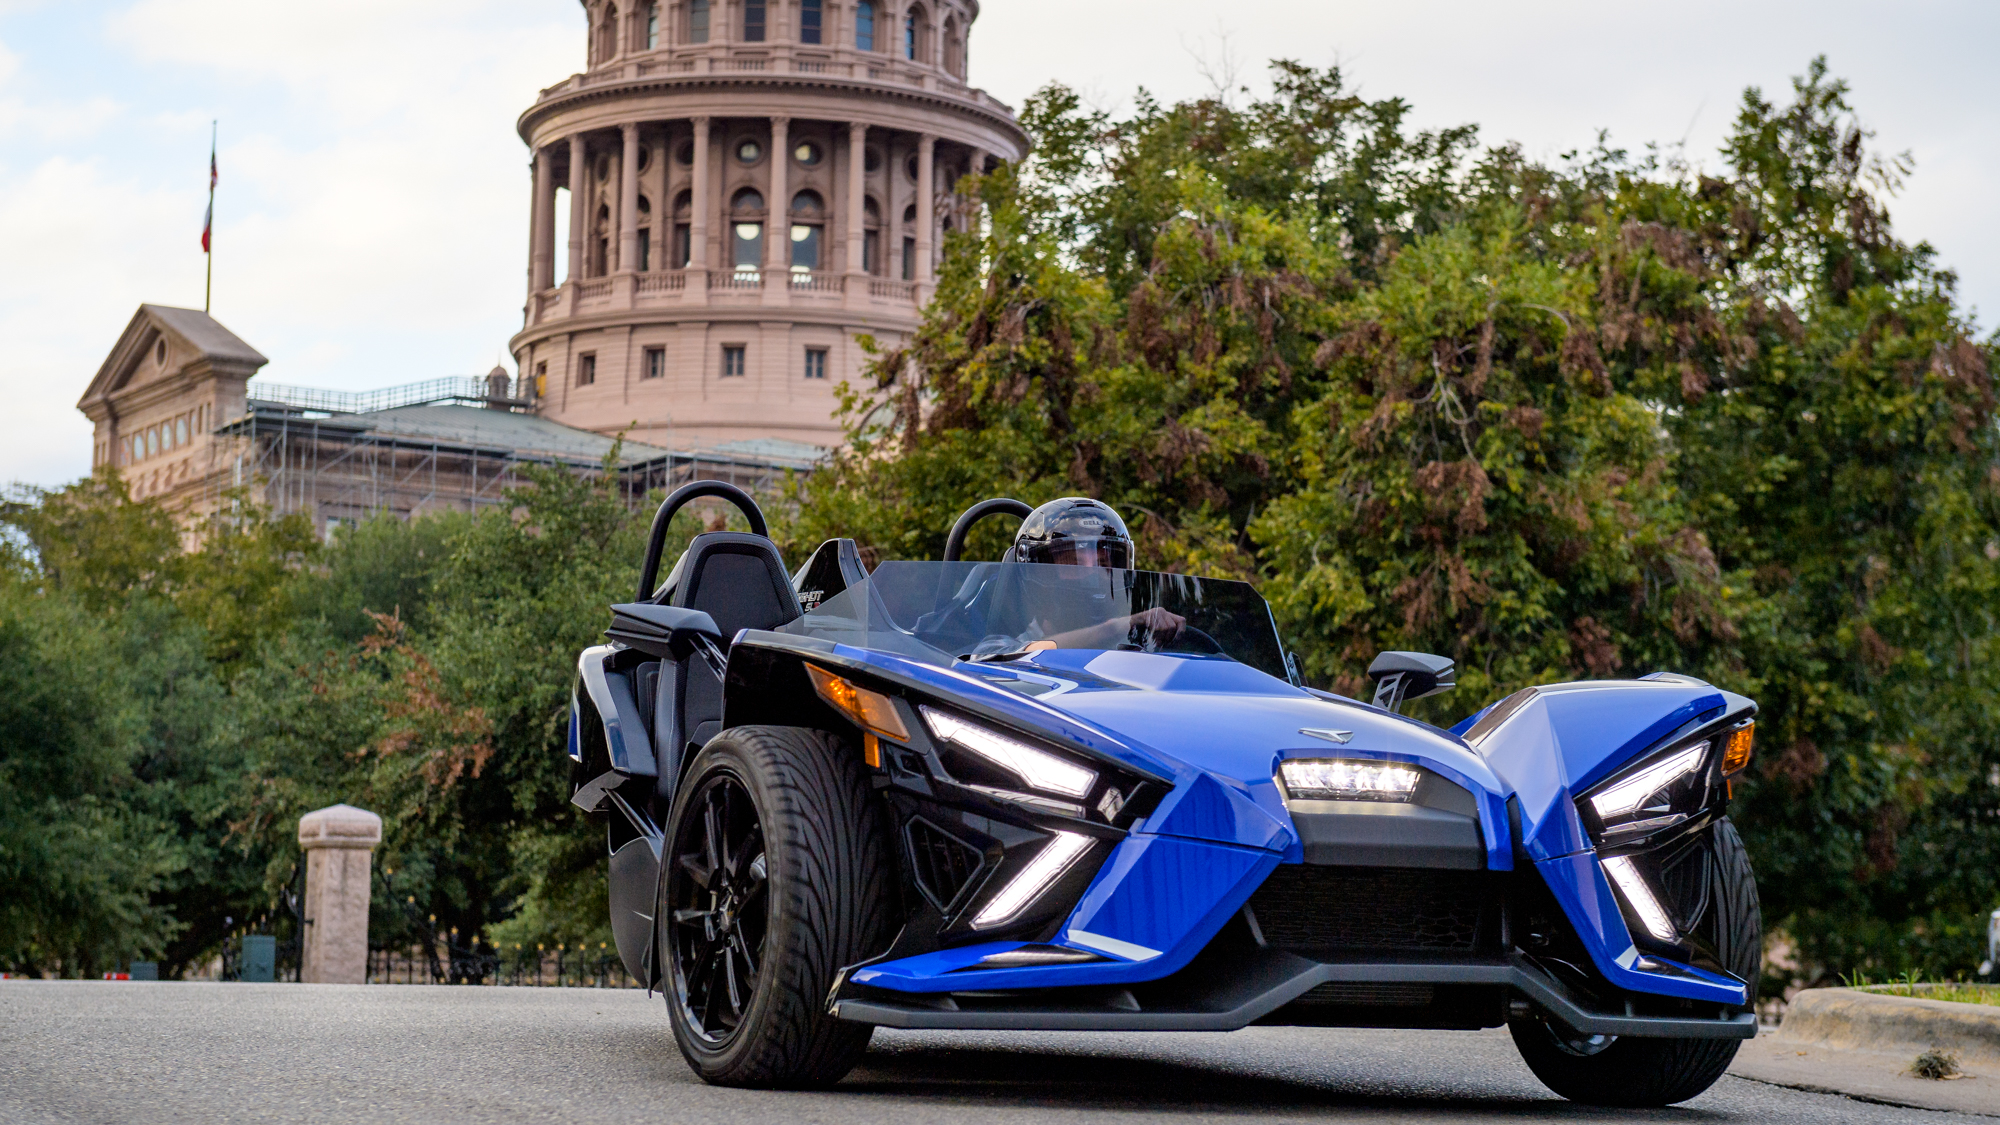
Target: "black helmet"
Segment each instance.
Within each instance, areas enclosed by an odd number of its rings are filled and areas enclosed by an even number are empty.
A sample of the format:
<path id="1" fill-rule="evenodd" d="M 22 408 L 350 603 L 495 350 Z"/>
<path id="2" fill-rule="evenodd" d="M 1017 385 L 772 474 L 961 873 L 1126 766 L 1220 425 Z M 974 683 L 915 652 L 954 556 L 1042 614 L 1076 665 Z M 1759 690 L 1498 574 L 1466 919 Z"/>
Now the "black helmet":
<path id="1" fill-rule="evenodd" d="M 1090 498 L 1066 497 L 1043 504 L 1026 517 L 1016 536 L 1012 557 L 1019 562 L 1049 563 L 1129 569 L 1133 560 L 1132 540 L 1123 521 L 1111 506 Z"/>

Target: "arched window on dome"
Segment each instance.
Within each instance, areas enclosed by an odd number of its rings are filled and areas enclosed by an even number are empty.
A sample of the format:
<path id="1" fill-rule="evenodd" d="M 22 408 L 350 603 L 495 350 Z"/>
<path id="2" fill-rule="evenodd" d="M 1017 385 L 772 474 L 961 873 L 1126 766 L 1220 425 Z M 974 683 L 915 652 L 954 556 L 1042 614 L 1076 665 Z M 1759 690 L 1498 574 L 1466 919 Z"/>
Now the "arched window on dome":
<path id="1" fill-rule="evenodd" d="M 743 15 L 742 42 L 763 42 L 766 38 L 766 27 L 767 7 L 766 0 L 743 0 L 742 5 Z"/>
<path id="2" fill-rule="evenodd" d="M 657 50 L 660 41 L 661 15 L 659 2 L 646 5 L 644 17 L 643 40 L 647 51 Z"/>
<path id="3" fill-rule="evenodd" d="M 863 272 L 872 275 L 881 274 L 882 213 L 880 207 L 874 198 L 870 197 L 864 200 Z"/>
<path id="4" fill-rule="evenodd" d="M 963 79 L 965 75 L 964 45 L 955 16 L 946 18 L 943 30 L 944 68 L 952 76 Z"/>
<path id="5" fill-rule="evenodd" d="M 610 271 L 612 220 L 610 207 L 606 204 L 599 207 L 593 230 L 589 268 L 589 275 L 593 277 L 606 276 Z"/>
<path id="6" fill-rule="evenodd" d="M 709 41 L 710 23 L 710 0 L 689 0 L 687 10 L 686 41 L 690 44 L 704 44 Z"/>
<path id="7" fill-rule="evenodd" d="M 857 5 L 855 11 L 855 48 L 860 51 L 871 52 L 876 51 L 876 7 L 872 0 L 862 0 Z"/>
<path id="8" fill-rule="evenodd" d="M 617 25 L 619 10 L 616 4 L 610 4 L 605 7 L 597 26 L 594 63 L 601 64 L 609 62 L 616 55 Z"/>
<path id="9" fill-rule="evenodd" d="M 913 5 L 905 15 L 903 34 L 903 56 L 910 61 L 920 61 L 921 31 L 923 27 L 922 11 L 920 7 Z"/>
<path id="10" fill-rule="evenodd" d="M 732 196 L 730 209 L 731 247 L 731 263 L 739 280 L 753 281 L 759 277 L 763 258 L 765 223 L 765 199 L 756 189 L 745 187 Z"/>
<path id="11" fill-rule="evenodd" d="M 823 199 L 817 191 L 805 190 L 797 193 L 791 202 L 790 249 L 790 270 L 795 273 L 808 273 L 822 269 L 822 247 L 824 242 L 825 206 Z"/>
<path id="12" fill-rule="evenodd" d="M 823 43 L 823 0 L 800 0 L 799 11 L 799 43 L 817 45 Z"/>
<path id="13" fill-rule="evenodd" d="M 652 257 L 652 224 L 651 203 L 646 195 L 642 194 L 637 197 L 637 227 L 636 231 L 638 258 L 636 269 L 640 272 L 649 272 L 654 268 Z"/>
<path id="14" fill-rule="evenodd" d="M 905 207 L 902 218 L 901 259 L 901 280 L 912 281 L 916 278 L 917 242 L 914 234 L 917 217 L 917 211 L 914 203 Z"/>
<path id="15" fill-rule="evenodd" d="M 692 201 L 691 192 L 683 189 L 675 199 L 673 209 L 673 238 L 670 254 L 670 268 L 686 268 L 691 262 L 691 231 Z"/>

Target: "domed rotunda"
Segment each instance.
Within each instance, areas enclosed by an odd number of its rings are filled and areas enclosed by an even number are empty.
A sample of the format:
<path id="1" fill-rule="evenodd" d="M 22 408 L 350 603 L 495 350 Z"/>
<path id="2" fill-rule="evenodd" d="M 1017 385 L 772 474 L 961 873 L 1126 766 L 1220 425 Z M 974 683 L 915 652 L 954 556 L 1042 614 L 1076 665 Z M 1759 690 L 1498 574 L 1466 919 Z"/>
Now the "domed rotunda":
<path id="1" fill-rule="evenodd" d="M 973 220 L 971 202 L 952 193 L 963 174 L 1022 157 L 1028 141 L 1008 107 L 965 83 L 968 33 L 980 9 L 973 0 L 586 0 L 588 69 L 542 92 L 517 125 L 532 153 L 533 203 L 524 327 L 510 345 L 540 413 L 562 423 L 671 448 L 700 448 L 767 439 L 829 447 L 839 443 L 834 386 L 861 370 L 861 334 L 891 346 L 909 337 L 929 296 L 945 232 Z M 568 244 L 556 246 L 558 187 L 567 187 Z"/>

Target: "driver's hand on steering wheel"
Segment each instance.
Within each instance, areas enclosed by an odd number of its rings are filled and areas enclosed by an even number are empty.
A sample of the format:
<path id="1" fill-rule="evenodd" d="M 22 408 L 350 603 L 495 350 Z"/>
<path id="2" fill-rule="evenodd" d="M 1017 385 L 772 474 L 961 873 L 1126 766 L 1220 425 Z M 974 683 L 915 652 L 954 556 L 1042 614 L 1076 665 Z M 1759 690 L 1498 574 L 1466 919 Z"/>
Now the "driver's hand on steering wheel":
<path id="1" fill-rule="evenodd" d="M 1149 631 L 1156 639 L 1163 641 L 1172 641 L 1179 635 L 1186 622 L 1186 618 L 1159 607 L 1154 607 L 1132 615 L 1128 620 L 1131 627 L 1142 627 Z"/>

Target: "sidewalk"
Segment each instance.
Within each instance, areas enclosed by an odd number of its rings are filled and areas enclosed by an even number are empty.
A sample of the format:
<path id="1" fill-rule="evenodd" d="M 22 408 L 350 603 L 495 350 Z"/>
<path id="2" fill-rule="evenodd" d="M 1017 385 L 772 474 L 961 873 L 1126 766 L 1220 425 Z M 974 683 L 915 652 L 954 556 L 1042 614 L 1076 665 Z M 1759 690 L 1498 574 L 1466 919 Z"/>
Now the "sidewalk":
<path id="1" fill-rule="evenodd" d="M 1742 1045 L 1729 1073 L 1757 1081 L 1891 1105 L 2000 1117 L 2000 1008 L 1842 989 L 1812 989 L 1794 996 L 1780 1028 Z M 1946 1080 L 1918 1079 L 1907 1072 L 1919 1053 L 1934 1047 L 1955 1053 L 1963 1076 Z"/>

